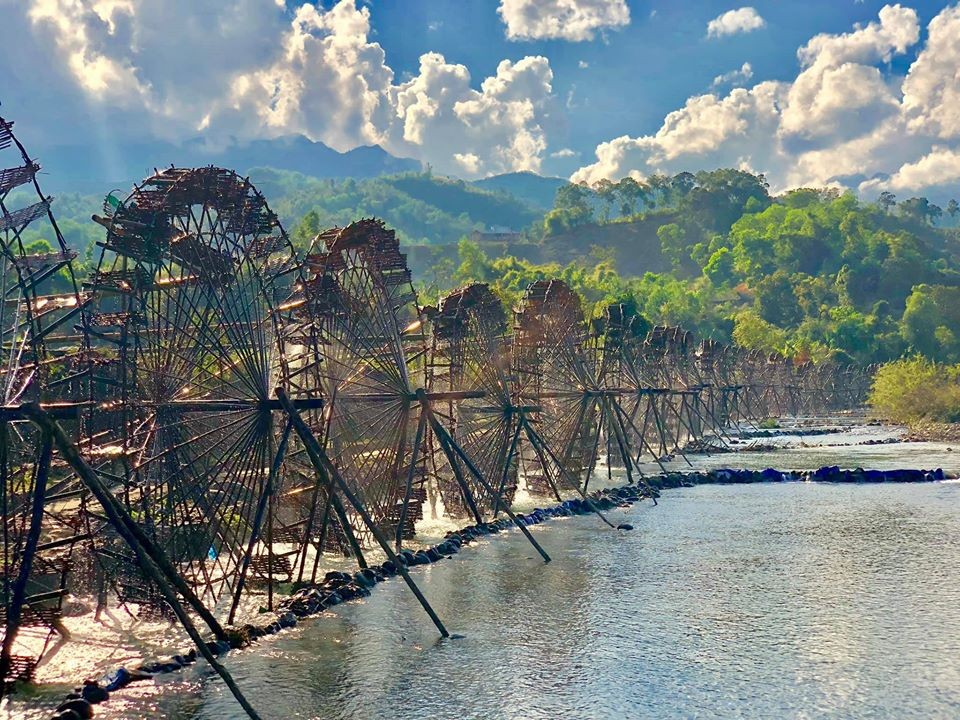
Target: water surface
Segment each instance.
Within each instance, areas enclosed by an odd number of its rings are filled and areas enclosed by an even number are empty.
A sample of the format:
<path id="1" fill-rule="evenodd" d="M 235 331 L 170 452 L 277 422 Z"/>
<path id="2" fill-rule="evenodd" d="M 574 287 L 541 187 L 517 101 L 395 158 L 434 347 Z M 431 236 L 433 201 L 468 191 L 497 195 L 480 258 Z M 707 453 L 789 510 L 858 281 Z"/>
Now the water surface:
<path id="1" fill-rule="evenodd" d="M 227 667 L 265 718 L 698 718 L 731 717 L 860 718 L 960 716 L 960 482 L 922 485 L 837 485 L 803 484 L 708 486 L 666 491 L 658 507 L 645 503 L 611 515 L 636 526 L 632 533 L 613 532 L 591 517 L 562 519 L 532 528 L 555 561 L 545 566 L 517 531 L 471 545 L 455 558 L 415 570 L 416 579 L 452 632 L 466 637 L 438 642 L 433 626 L 400 581 L 384 582 L 369 599 L 345 605 L 226 659 Z M 98 709 L 97 718 L 175 717 L 205 719 L 239 717 L 236 704 L 200 665 L 150 684 L 130 686 Z M 771 454 L 713 456 L 696 462 L 709 465 L 809 467 L 823 460 L 852 467 L 952 467 L 944 446 L 913 444 L 848 448 L 794 448 Z"/>
<path id="2" fill-rule="evenodd" d="M 230 670 L 267 717 L 397 718 L 826 717 L 956 717 L 960 710 L 960 484 L 917 486 L 715 486 L 673 491 L 657 508 L 643 507 L 627 513 L 638 529 L 626 536 L 607 531 L 589 518 L 574 518 L 537 529 L 556 561 L 545 567 L 517 532 L 498 538 L 417 573 L 417 578 L 450 628 L 466 638 L 436 643 L 430 623 L 399 583 L 390 582 L 369 598 L 229 659 Z M 161 694 L 143 690 L 144 700 L 122 708 L 112 702 L 107 717 L 139 717 L 151 706 L 171 717 L 223 718 L 236 712 L 217 682 L 208 688 L 195 671 L 192 682 L 169 681 Z"/>

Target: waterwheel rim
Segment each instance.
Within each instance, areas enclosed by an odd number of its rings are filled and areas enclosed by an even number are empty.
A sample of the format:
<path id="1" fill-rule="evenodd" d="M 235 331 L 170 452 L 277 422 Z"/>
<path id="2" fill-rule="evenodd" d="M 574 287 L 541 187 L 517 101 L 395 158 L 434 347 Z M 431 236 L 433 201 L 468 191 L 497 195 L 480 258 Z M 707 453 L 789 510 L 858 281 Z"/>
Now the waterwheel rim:
<path id="1" fill-rule="evenodd" d="M 388 537 L 411 537 L 415 522 L 421 518 L 424 490 L 423 452 L 414 458 L 415 430 L 421 415 L 415 392 L 424 385 L 426 362 L 426 339 L 417 298 L 396 234 L 377 220 L 362 220 L 343 228 L 333 228 L 317 238 L 318 252 L 307 257 L 306 312 L 315 327 L 317 341 L 313 357 L 305 361 L 316 368 L 315 378 L 327 403 L 323 412 L 311 415 L 310 423 L 344 481 L 369 512 L 375 525 Z M 362 544 L 370 545 L 371 531 L 351 509 L 347 511 L 349 523 Z"/>
<path id="2" fill-rule="evenodd" d="M 76 253 L 68 249 L 52 210 L 53 198 L 42 191 L 37 177 L 40 167 L 13 132 L 13 122 L 0 117 L 0 168 L 0 210 L 0 391 L 3 407 L 0 423 L 0 509 L 3 519 L 0 589 L 4 612 L 0 627 L 3 637 L 1 683 L 30 677 L 58 627 L 65 587 L 74 565 L 74 548 L 88 533 L 82 509 L 85 498 L 74 475 L 55 457 L 37 429 L 18 412 L 22 403 L 61 403 L 84 394 L 89 349 L 78 320 L 88 296 L 79 290 L 73 266 Z M 77 413 L 64 409 L 68 433 L 77 434 Z"/>
<path id="3" fill-rule="evenodd" d="M 519 405 L 536 407 L 530 418 L 545 446 L 539 451 L 528 446 L 525 450 L 528 466 L 537 466 L 542 475 L 528 476 L 528 488 L 539 495 L 549 491 L 547 485 L 585 489 L 596 463 L 599 441 L 602 393 L 594 360 L 587 351 L 588 331 L 579 297 L 567 284 L 559 280 L 545 280 L 533 283 L 526 290 L 516 314 L 514 329 L 514 364 Z"/>

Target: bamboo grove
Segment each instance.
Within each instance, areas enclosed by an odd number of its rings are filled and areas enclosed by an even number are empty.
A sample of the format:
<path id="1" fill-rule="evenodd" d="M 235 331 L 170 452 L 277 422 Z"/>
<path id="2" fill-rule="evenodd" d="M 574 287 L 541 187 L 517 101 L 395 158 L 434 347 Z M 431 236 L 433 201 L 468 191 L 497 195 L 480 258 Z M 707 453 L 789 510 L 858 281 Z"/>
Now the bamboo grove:
<path id="1" fill-rule="evenodd" d="M 0 119 L 0 152 L 10 169 L 0 170 L 0 279 L 4 299 L 0 307 L 0 485 L 2 517 L 2 680 L 29 678 L 40 658 L 65 635 L 60 608 L 68 593 L 86 595 L 142 613 L 173 613 L 186 624 L 185 606 L 215 631 L 234 621 L 251 595 L 272 607 L 279 592 L 323 576 L 324 553 L 352 556 L 363 567 L 368 552 L 392 555 L 415 540 L 424 512 L 480 524 L 508 514 L 519 494 L 568 498 L 614 476 L 643 484 L 641 468 L 688 447 L 723 444 L 727 434 L 759 418 L 832 412 L 861 404 L 868 374 L 862 368 L 792 363 L 696 338 L 679 328 L 658 327 L 646 334 L 625 306 L 609 306 L 600 319 L 585 320 L 578 296 L 559 279 L 533 283 L 517 308 L 506 308 L 486 284 L 473 284 L 446 295 L 434 308 L 420 306 L 395 233 L 374 219 L 320 233 L 309 252 L 299 256 L 265 199 L 247 179 L 217 167 L 158 170 L 121 199 L 110 194 L 95 221 L 104 227 L 96 271 L 81 283 L 37 175 L 39 168 L 13 134 L 12 123 Z M 56 251 L 32 254 L 20 235 L 36 223 L 46 223 Z M 15 187 L 36 193 L 36 201 L 24 207 L 7 206 Z"/>

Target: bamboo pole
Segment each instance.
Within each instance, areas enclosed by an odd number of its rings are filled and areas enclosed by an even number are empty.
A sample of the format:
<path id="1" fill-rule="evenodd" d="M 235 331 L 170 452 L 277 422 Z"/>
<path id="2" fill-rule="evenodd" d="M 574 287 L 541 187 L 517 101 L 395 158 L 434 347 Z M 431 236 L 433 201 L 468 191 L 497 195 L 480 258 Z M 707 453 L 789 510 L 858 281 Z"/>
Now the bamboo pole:
<path id="1" fill-rule="evenodd" d="M 494 490 L 459 445 L 452 439 L 447 431 L 435 418 L 426 395 L 423 391 L 418 391 L 418 395 L 431 426 L 445 444 L 449 444 L 451 450 L 459 457 L 470 472 L 489 494 L 495 494 Z M 502 507 L 511 520 L 517 525 L 544 560 L 545 563 L 549 563 L 551 558 L 531 534 L 525 523 L 518 518 L 500 495 L 496 492 L 498 505 Z M 452 464 L 454 458 L 450 458 Z"/>
<path id="2" fill-rule="evenodd" d="M 557 465 L 561 473 L 569 475 L 565 467 L 561 466 L 557 458 L 528 421 L 525 414 L 521 413 L 521 421 L 523 424 L 528 438 L 536 451 L 539 444 L 540 451 L 537 456 L 542 457 L 541 451 L 546 451 Z M 612 528 L 616 527 L 600 510 L 586 494 L 576 480 L 568 477 L 568 482 L 572 479 L 572 485 L 577 492 L 595 514 L 605 523 Z"/>
<path id="3" fill-rule="evenodd" d="M 34 489 L 32 501 L 30 526 L 20 556 L 20 566 L 18 575 L 12 590 L 12 595 L 7 613 L 5 632 L 0 653 L 0 698 L 3 694 L 7 676 L 10 670 L 13 645 L 19 628 L 23 605 L 26 598 L 26 589 L 39 541 L 43 518 L 43 511 L 52 450 L 50 432 L 42 431 L 40 455 L 34 474 Z"/>
<path id="4" fill-rule="evenodd" d="M 276 394 L 282 406 L 290 418 L 295 430 L 300 437 L 314 466 L 318 473 L 318 478 L 326 484 L 331 497 L 335 497 L 334 483 L 353 506 L 375 538 L 378 543 L 416 597 L 439 631 L 442 637 L 446 638 L 450 636 L 442 622 L 408 573 L 404 564 L 396 555 L 385 537 L 368 512 L 343 479 L 336 468 L 326 455 L 313 434 L 282 388 L 276 388 Z"/>
<path id="5" fill-rule="evenodd" d="M 260 716 L 246 699 L 228 672 L 216 659 L 183 607 L 166 576 L 172 567 L 160 551 L 147 540 L 147 544 L 141 541 L 142 532 L 133 530 L 135 525 L 106 487 L 101 482 L 94 471 L 80 455 L 76 447 L 56 421 L 52 420 L 37 404 L 24 405 L 24 414 L 45 433 L 50 436 L 63 457 L 77 473 L 80 479 L 97 499 L 111 524 L 135 553 L 140 567 L 157 586 L 200 653 L 224 682 L 251 720 L 260 720 Z M 222 634 L 222 628 L 178 575 L 176 587 L 206 622 L 209 616 Z M 225 632 L 223 637 L 217 639 L 226 640 Z"/>
<path id="6" fill-rule="evenodd" d="M 30 403 L 22 407 L 23 414 L 43 430 L 49 431 L 60 455 L 77 473 L 78 477 L 96 498 L 110 518 L 116 518 L 115 527 L 121 534 L 140 545 L 157 566 L 162 574 L 184 598 L 219 640 L 229 640 L 222 626 L 186 583 L 163 552 L 143 532 L 109 490 L 103 484 L 95 471 L 82 457 L 74 444 L 56 421 L 49 417 L 39 405 Z"/>

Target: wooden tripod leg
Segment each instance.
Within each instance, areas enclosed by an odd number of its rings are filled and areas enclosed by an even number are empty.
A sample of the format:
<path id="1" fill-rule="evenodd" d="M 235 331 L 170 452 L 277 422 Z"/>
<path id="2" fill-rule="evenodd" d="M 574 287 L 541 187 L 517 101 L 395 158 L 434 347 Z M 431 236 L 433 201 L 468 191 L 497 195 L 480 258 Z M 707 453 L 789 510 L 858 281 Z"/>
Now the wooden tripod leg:
<path id="1" fill-rule="evenodd" d="M 312 432 L 292 404 L 282 388 L 277 388 L 276 393 L 281 405 L 290 418 L 294 428 L 301 439 L 318 474 L 318 478 L 325 483 L 332 498 L 336 497 L 333 485 L 344 495 L 359 515 L 391 562 L 395 565 L 397 570 L 438 629 L 442 637 L 447 638 L 449 634 L 444 625 L 408 573 L 404 564 L 396 555 L 389 543 L 364 506 L 354 494 L 322 449 Z"/>

